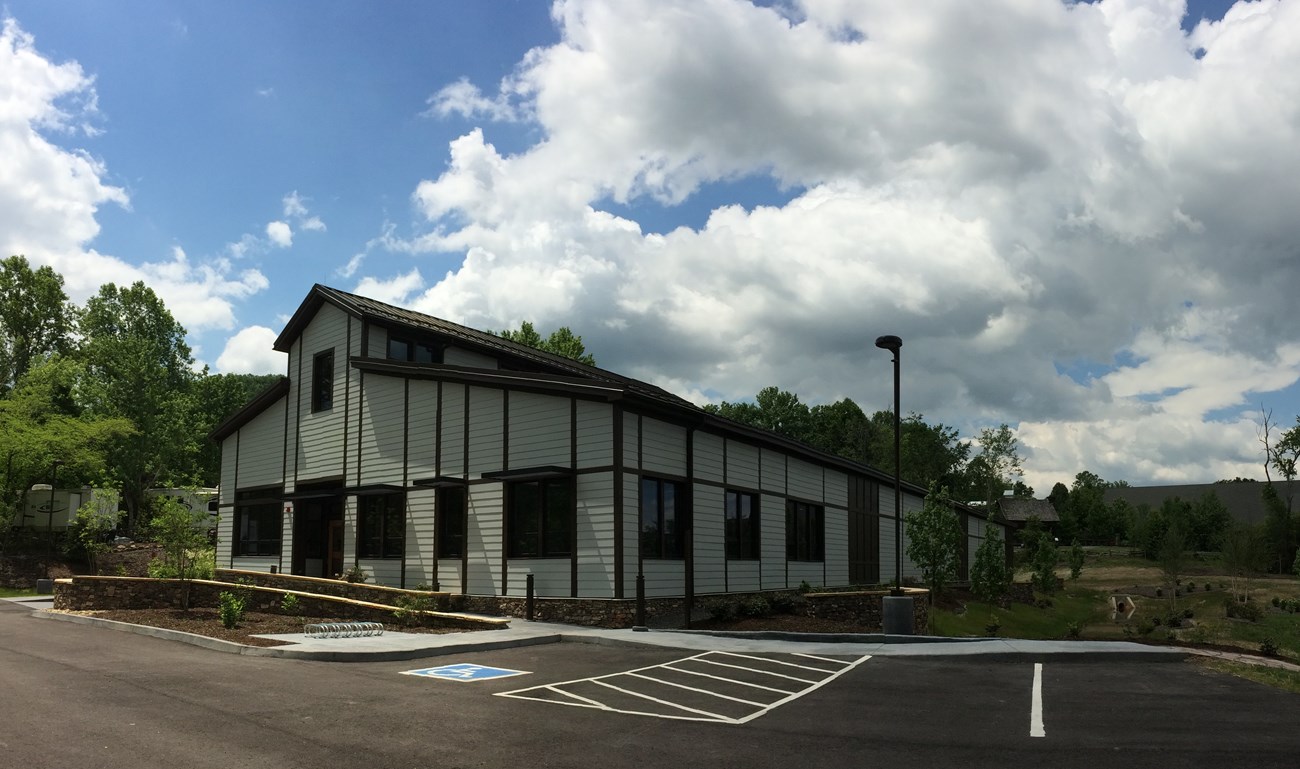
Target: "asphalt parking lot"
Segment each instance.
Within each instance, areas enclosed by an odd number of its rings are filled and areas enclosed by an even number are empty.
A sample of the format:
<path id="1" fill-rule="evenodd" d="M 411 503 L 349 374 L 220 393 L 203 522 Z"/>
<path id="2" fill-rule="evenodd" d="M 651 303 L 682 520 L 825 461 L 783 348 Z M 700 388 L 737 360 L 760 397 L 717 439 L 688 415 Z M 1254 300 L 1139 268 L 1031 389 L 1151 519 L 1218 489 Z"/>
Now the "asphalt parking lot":
<path id="1" fill-rule="evenodd" d="M 823 660 L 776 654 L 733 656 L 707 652 L 565 643 L 404 662 L 326 663 L 229 655 L 149 637 L 41 620 L 0 606 L 0 753 L 6 766 L 41 767 L 531 766 L 675 767 L 701 765 L 759 767 L 1095 766 L 1107 761 L 1129 766 L 1294 767 L 1299 749 L 1300 697 L 1179 663 L 1053 661 L 1035 663 L 817 655 Z M 413 670 L 459 663 L 510 670 L 517 674 L 474 681 L 465 666 L 448 678 L 408 675 Z"/>

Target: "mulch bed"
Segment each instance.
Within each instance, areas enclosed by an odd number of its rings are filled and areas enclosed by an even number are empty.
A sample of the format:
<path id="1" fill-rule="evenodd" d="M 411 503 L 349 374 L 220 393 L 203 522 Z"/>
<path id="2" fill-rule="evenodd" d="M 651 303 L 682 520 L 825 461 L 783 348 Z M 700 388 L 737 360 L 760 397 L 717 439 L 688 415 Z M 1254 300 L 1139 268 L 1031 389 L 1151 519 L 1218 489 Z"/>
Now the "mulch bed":
<path id="1" fill-rule="evenodd" d="M 860 623 L 795 615 L 773 615 L 765 617 L 743 617 L 721 622 L 715 619 L 697 620 L 692 622 L 691 630 L 757 631 L 805 632 L 810 633 L 878 633 L 881 629 L 868 627 Z"/>
<path id="2" fill-rule="evenodd" d="M 284 641 L 253 637 L 257 634 L 279 634 L 302 633 L 304 623 L 335 622 L 344 620 L 253 612 L 248 612 L 235 628 L 227 629 L 222 624 L 215 608 L 193 608 L 187 611 L 167 609 L 106 610 L 69 612 L 76 614 L 129 623 L 186 632 L 252 646 L 268 647 L 286 645 Z M 412 627 L 385 624 L 385 630 L 433 634 L 471 632 L 460 628 Z"/>

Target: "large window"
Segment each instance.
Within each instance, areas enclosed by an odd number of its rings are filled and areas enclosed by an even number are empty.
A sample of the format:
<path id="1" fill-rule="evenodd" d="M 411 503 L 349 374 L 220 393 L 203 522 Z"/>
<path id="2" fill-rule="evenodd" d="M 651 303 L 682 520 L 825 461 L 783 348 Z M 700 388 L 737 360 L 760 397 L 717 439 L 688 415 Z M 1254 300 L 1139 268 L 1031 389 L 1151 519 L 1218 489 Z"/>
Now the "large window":
<path id="1" fill-rule="evenodd" d="M 333 349 L 315 354 L 313 365 L 312 388 L 312 412 L 328 410 L 332 408 L 334 371 L 334 354 Z"/>
<path id="2" fill-rule="evenodd" d="M 682 492 L 682 485 L 676 482 L 650 478 L 641 478 L 640 557 L 651 559 L 682 559 L 685 554 L 685 536 L 689 524 L 685 498 Z"/>
<path id="3" fill-rule="evenodd" d="M 571 538 L 573 514 L 572 480 L 567 478 L 511 483 L 507 488 L 508 500 L 508 542 L 507 555 L 513 558 L 538 557 L 568 557 L 572 551 Z"/>
<path id="4" fill-rule="evenodd" d="M 824 561 L 824 510 L 823 506 L 789 500 L 787 504 L 787 559 L 791 561 Z"/>
<path id="5" fill-rule="evenodd" d="M 466 503 L 466 489 L 462 486 L 455 486 L 438 489 L 436 505 L 437 527 L 437 554 L 439 558 L 459 558 L 465 554 Z"/>
<path id="6" fill-rule="evenodd" d="M 421 363 L 442 363 L 442 348 L 438 345 L 427 342 L 413 340 L 409 338 L 390 336 L 388 340 L 387 359 L 394 360 Z"/>
<path id="7" fill-rule="evenodd" d="M 359 497 L 358 540 L 358 558 L 402 558 L 404 553 L 405 513 L 405 495 L 401 493 L 370 495 Z"/>
<path id="8" fill-rule="evenodd" d="M 725 492 L 725 547 L 726 557 L 731 560 L 758 559 L 760 555 L 759 524 L 759 500 L 758 495 L 730 490 Z"/>
<path id="9" fill-rule="evenodd" d="M 283 527 L 280 496 L 282 489 L 259 489 L 236 492 L 236 499 L 234 524 L 235 540 L 232 544 L 235 556 L 280 556 Z"/>

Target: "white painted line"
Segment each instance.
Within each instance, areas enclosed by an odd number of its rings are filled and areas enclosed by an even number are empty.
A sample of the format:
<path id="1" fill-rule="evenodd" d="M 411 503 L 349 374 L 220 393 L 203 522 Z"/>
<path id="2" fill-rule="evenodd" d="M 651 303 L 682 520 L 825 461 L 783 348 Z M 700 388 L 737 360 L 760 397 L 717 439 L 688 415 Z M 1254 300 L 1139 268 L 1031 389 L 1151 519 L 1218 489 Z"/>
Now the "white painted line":
<path id="1" fill-rule="evenodd" d="M 621 671 L 594 677 L 589 677 L 554 683 L 547 685 L 556 687 L 561 686 L 588 681 L 593 681 L 622 675 L 650 670 L 661 667 L 697 659 L 713 652 L 702 652 L 699 654 L 671 662 L 646 666 L 628 671 Z M 496 693 L 500 696 L 504 696 L 511 693 Z M 535 688 L 545 688 L 540 686 Z"/>
<path id="2" fill-rule="evenodd" d="M 833 672 L 822 668 L 815 667 L 794 663 L 786 662 L 779 660 L 738 653 L 728 652 L 719 652 L 721 654 L 732 657 L 736 657 L 755 660 L 777 664 L 820 673 L 826 673 Z"/>
<path id="3" fill-rule="evenodd" d="M 726 695 L 715 692 L 665 680 L 653 678 L 639 673 L 629 673 L 628 675 L 656 683 L 704 694 L 740 703 L 756 707 L 764 707 L 765 703 L 752 701 Z"/>
<path id="4" fill-rule="evenodd" d="M 603 680 L 593 680 L 592 682 L 598 685 L 615 690 L 624 694 L 660 704 L 668 707 L 709 717 L 715 720 L 731 722 L 735 720 L 723 715 L 682 705 L 618 687 Z"/>
<path id="5" fill-rule="evenodd" d="M 735 720 L 736 724 L 743 724 L 755 719 L 780 706 L 816 690 L 848 672 L 872 657 L 865 655 L 859 659 L 853 662 L 847 667 L 840 671 L 836 672 L 825 679 L 804 690 L 793 693 L 783 699 L 766 706 L 757 712 Z"/>
<path id="6" fill-rule="evenodd" d="M 1045 737 L 1043 718 L 1042 687 L 1042 663 L 1035 663 L 1032 693 L 1030 728 L 1030 737 Z"/>
<path id="7" fill-rule="evenodd" d="M 701 658 L 698 661 L 703 663 L 763 674 L 764 675 L 773 676 L 806 684 L 814 684 L 819 682 L 815 679 L 804 679 L 780 673 L 719 662 Z"/>
<path id="8" fill-rule="evenodd" d="M 789 694 L 789 690 L 766 686 L 749 682 L 728 678 L 707 673 L 680 668 L 672 667 L 673 662 L 661 666 L 673 671 L 717 680 L 748 687 L 760 689 L 785 695 Z"/>
<path id="9" fill-rule="evenodd" d="M 546 686 L 541 688 L 575 699 L 592 707 L 605 710 L 610 710 L 611 708 L 599 702 L 553 686 Z"/>
<path id="10" fill-rule="evenodd" d="M 791 653 L 796 656 L 838 664 L 842 666 L 851 666 L 855 664 L 842 660 L 802 653 Z"/>

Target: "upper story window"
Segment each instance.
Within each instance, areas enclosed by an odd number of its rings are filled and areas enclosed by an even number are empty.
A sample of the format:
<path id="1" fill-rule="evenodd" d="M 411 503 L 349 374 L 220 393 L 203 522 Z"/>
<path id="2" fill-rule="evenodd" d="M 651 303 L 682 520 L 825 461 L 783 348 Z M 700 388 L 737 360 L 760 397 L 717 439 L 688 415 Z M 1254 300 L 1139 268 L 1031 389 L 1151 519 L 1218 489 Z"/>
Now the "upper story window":
<path id="1" fill-rule="evenodd" d="M 819 505 L 789 500 L 786 507 L 787 527 L 787 559 L 791 561 L 824 561 L 824 508 Z"/>
<path id="2" fill-rule="evenodd" d="M 759 559 L 760 555 L 759 524 L 759 495 L 731 490 L 725 492 L 725 548 L 726 558 L 730 560 Z"/>
<path id="3" fill-rule="evenodd" d="M 388 341 L 387 358 L 393 360 L 420 363 L 441 363 L 443 359 L 441 346 L 432 343 L 396 336 L 389 335 Z"/>
<path id="4" fill-rule="evenodd" d="M 334 378 L 334 353 L 331 349 L 316 354 L 314 358 L 312 374 L 311 408 L 313 412 L 328 410 L 332 408 Z"/>
<path id="5" fill-rule="evenodd" d="M 404 553 L 405 513 L 405 495 L 401 493 L 362 496 L 360 501 L 357 542 L 359 558 L 402 558 Z"/>
<path id="6" fill-rule="evenodd" d="M 681 484 L 677 482 L 643 477 L 641 481 L 640 542 L 641 557 L 652 559 L 683 559 L 685 554 L 685 537 L 688 524 L 688 512 Z"/>

